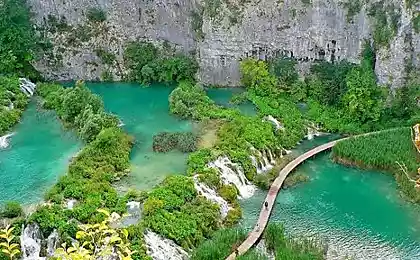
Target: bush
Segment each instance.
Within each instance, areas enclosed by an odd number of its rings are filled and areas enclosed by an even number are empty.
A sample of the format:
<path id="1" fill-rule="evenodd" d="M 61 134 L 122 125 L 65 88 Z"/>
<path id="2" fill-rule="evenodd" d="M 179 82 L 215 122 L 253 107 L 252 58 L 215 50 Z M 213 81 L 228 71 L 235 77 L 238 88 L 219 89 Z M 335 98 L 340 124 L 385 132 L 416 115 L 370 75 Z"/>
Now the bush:
<path id="1" fill-rule="evenodd" d="M 99 8 L 89 8 L 86 15 L 89 21 L 94 22 L 101 23 L 99 22 L 103 22 L 107 19 L 105 11 Z"/>
<path id="2" fill-rule="evenodd" d="M 163 132 L 153 136 L 153 150 L 157 152 L 168 152 L 172 150 L 177 149 L 182 152 L 186 153 L 195 151 L 197 148 L 197 138 L 194 134 L 189 132 L 187 133 L 175 133 Z"/>
<path id="3" fill-rule="evenodd" d="M 19 202 L 11 201 L 7 202 L 6 202 L 0 215 L 3 217 L 9 218 L 13 218 L 21 216 L 23 213 L 22 207 L 21 206 Z"/>

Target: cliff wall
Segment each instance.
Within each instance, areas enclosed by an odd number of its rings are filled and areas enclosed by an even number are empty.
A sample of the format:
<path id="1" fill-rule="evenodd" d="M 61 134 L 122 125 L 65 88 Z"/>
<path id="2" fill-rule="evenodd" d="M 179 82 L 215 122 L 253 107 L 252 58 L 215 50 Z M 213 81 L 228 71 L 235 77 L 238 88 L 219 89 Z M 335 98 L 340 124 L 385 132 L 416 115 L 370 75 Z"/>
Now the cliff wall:
<path id="1" fill-rule="evenodd" d="M 386 0 L 374 1 L 350 0 L 143 0 L 139 1 L 125 0 L 120 1 L 112 0 L 28 0 L 35 15 L 36 23 L 53 43 L 54 51 L 36 65 L 47 77 L 61 80 L 79 78 L 90 80 L 100 79 L 105 71 L 113 75 L 117 81 L 125 72 L 122 60 L 123 48 L 129 40 L 150 40 L 160 44 L 170 43 L 180 50 L 195 54 L 200 66 L 198 77 L 205 84 L 228 86 L 235 86 L 239 84 L 239 62 L 242 57 L 254 57 L 262 59 L 284 55 L 298 60 L 300 70 L 304 73 L 308 69 L 311 62 L 318 60 L 334 61 L 345 60 L 359 63 L 362 47 L 366 40 L 374 42 L 378 49 L 375 69 L 380 83 L 396 86 L 402 85 L 408 70 L 419 65 L 420 38 L 417 32 L 420 28 L 419 10 L 415 0 Z M 102 9 L 108 16 L 103 23 L 93 23 L 87 18 L 90 8 Z M 116 55 L 116 61 L 111 64 L 104 62 L 97 54 L 97 49 L 103 49 Z M 67 29 L 61 28 L 63 24 L 69 25 Z"/>

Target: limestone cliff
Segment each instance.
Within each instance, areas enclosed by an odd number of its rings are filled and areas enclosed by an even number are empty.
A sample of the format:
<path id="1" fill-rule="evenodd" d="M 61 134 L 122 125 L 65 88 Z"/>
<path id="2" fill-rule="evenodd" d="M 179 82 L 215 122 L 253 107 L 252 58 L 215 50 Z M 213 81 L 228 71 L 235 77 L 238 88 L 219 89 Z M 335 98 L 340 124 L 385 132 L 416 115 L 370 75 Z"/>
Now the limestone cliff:
<path id="1" fill-rule="evenodd" d="M 374 42 L 378 49 L 375 69 L 380 83 L 395 86 L 402 85 L 408 69 L 419 66 L 420 39 L 419 35 L 420 23 L 417 0 L 280 0 L 103 0 L 29 0 L 35 14 L 36 23 L 53 42 L 54 51 L 43 59 L 37 66 L 47 77 L 61 80 L 79 78 L 94 80 L 101 78 L 104 72 L 114 75 L 117 80 L 124 74 L 122 55 L 125 44 L 130 40 L 143 39 L 151 40 L 162 44 L 166 42 L 176 46 L 179 50 L 195 54 L 200 66 L 198 78 L 206 84 L 235 86 L 239 84 L 239 62 L 241 58 L 250 56 L 265 59 L 269 57 L 284 55 L 298 59 L 302 73 L 306 71 L 312 61 L 319 60 L 338 61 L 344 59 L 358 63 L 363 44 L 367 40 Z M 104 11 L 108 17 L 101 23 L 94 23 L 87 18 L 87 12 L 93 7 Z M 115 55 L 115 61 L 106 62 L 98 50 L 105 50 Z"/>

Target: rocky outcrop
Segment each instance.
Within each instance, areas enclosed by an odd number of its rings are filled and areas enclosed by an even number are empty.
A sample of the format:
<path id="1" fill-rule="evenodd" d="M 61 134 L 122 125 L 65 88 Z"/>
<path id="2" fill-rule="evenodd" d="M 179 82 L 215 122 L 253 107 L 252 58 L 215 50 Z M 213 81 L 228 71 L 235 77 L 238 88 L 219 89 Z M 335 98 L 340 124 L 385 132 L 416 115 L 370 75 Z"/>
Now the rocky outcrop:
<path id="1" fill-rule="evenodd" d="M 358 63 L 365 40 L 377 42 L 378 50 L 375 69 L 380 83 L 397 86 L 403 83 L 407 70 L 407 64 L 419 66 L 420 38 L 415 29 L 420 26 L 412 24 L 417 20 L 417 6 L 406 6 L 409 1 L 399 0 L 372 0 L 368 1 L 354 0 L 221 0 L 214 1 L 204 0 L 155 0 L 141 1 L 125 0 L 121 1 L 109 0 L 79 0 L 62 2 L 58 0 L 29 0 L 35 14 L 37 26 L 50 29 L 44 31 L 55 45 L 53 53 L 36 65 L 47 77 L 61 80 L 79 78 L 94 80 L 101 78 L 101 74 L 105 71 L 113 75 L 118 81 L 125 72 L 122 62 L 122 55 L 125 44 L 132 40 L 143 39 L 161 43 L 168 42 L 185 52 L 195 51 L 200 67 L 198 75 L 200 80 L 206 84 L 235 86 L 239 84 L 239 59 L 246 57 L 264 59 L 275 56 L 289 56 L 299 61 L 299 69 L 303 73 L 308 69 L 311 62 L 318 60 L 338 61 L 343 59 Z M 104 23 L 94 23 L 85 17 L 90 8 L 100 8 L 108 15 Z M 97 49 L 103 49 L 115 55 L 117 60 L 107 65 L 97 54 Z M 84 34 L 90 34 L 84 40 L 74 43 L 74 35 L 80 36 Z M 62 26 L 51 31 L 51 25 L 57 26 L 61 21 L 70 26 L 72 30 Z M 378 35 L 378 31 L 386 32 L 386 36 Z M 387 21 L 384 26 L 383 18 Z"/>

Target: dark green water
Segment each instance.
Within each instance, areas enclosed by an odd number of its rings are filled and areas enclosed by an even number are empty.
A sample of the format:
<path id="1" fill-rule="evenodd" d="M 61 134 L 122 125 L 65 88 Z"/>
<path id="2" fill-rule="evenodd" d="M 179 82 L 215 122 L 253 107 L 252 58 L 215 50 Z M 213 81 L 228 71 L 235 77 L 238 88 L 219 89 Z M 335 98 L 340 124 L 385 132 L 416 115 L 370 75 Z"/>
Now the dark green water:
<path id="1" fill-rule="evenodd" d="M 125 125 L 123 127 L 129 134 L 135 137 L 136 143 L 131 155 L 131 172 L 123 186 L 132 186 L 142 190 L 146 190 L 151 188 L 162 181 L 165 177 L 171 174 L 184 174 L 186 169 L 186 163 L 187 155 L 179 152 L 161 153 L 154 153 L 152 147 L 153 135 L 165 131 L 171 132 L 180 131 L 192 131 L 192 122 L 180 120 L 170 114 L 168 98 L 173 88 L 163 85 L 154 85 L 150 87 L 142 87 L 137 84 L 115 83 L 89 83 L 88 86 L 92 91 L 102 97 L 107 111 L 116 114 L 122 121 Z"/>
<path id="2" fill-rule="evenodd" d="M 64 130 L 59 121 L 52 112 L 48 112 L 43 110 L 38 111 L 35 102 L 32 102 L 24 113 L 20 123 L 13 129 L 14 135 L 9 139 L 10 143 L 9 147 L 4 150 L 0 150 L 0 204 L 12 200 L 18 201 L 25 204 L 39 202 L 42 198 L 46 189 L 53 185 L 61 174 L 65 174 L 69 160 L 81 148 L 81 144 L 78 140 L 75 134 Z"/>
<path id="3" fill-rule="evenodd" d="M 329 259 L 340 259 L 347 255 L 359 259 L 420 259 L 420 208 L 405 201 L 400 197 L 394 180 L 391 175 L 373 171 L 363 171 L 333 163 L 329 158 L 329 152 L 303 163 L 297 170 L 310 176 L 311 181 L 285 190 L 281 190 L 277 198 L 271 221 L 283 223 L 290 234 L 311 237 L 318 237 L 328 241 L 330 246 Z M 265 198 L 266 192 L 259 191 L 254 197 L 242 202 L 244 217 L 243 225 L 248 228 L 253 225 L 258 217 L 258 213 Z M 311 146 L 307 140 L 304 145 Z"/>

